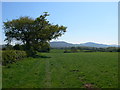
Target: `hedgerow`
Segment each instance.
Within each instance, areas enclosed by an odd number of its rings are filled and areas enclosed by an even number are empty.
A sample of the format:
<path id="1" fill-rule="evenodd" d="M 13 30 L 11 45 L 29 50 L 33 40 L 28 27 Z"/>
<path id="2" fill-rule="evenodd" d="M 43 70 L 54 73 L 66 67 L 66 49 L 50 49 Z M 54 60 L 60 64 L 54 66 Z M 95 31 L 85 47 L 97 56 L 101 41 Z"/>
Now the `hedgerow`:
<path id="1" fill-rule="evenodd" d="M 4 50 L 6 51 L 2 51 L 2 65 L 10 64 L 20 60 L 27 56 L 25 51 L 15 50 Z"/>

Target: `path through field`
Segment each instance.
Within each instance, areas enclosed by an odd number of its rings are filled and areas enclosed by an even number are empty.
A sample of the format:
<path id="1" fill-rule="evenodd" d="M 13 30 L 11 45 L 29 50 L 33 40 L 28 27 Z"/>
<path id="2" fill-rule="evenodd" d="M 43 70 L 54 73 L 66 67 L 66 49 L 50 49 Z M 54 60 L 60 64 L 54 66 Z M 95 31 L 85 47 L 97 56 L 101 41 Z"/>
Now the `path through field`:
<path id="1" fill-rule="evenodd" d="M 100 52 L 94 53 L 96 52 L 88 53 L 83 53 L 85 52 L 79 53 L 64 53 L 61 51 L 54 50 L 50 53 L 45 53 L 41 54 L 45 57 L 27 58 L 25 59 L 16 63 L 7 66 L 3 66 L 3 88 L 84 88 L 85 86 L 89 86 L 101 88 L 116 88 L 118 85 L 118 62 L 117 55 L 119 54 L 112 52 Z"/>
<path id="2" fill-rule="evenodd" d="M 46 87 L 50 88 L 51 86 L 51 78 L 50 65 L 49 60 L 46 60 L 46 66 L 45 71 L 46 69 L 45 77 L 46 75 L 45 81 L 46 79 L 45 83 L 45 87 Z"/>

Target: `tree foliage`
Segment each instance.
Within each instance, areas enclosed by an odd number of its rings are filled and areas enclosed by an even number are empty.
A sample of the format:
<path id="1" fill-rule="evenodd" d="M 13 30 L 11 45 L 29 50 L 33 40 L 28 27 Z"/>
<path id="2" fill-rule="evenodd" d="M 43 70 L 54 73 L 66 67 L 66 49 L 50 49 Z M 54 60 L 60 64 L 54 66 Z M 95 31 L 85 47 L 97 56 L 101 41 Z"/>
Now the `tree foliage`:
<path id="1" fill-rule="evenodd" d="M 70 52 L 73 53 L 73 52 L 120 52 L 120 47 L 106 47 L 106 48 L 97 48 L 97 47 L 82 47 L 81 45 L 80 47 L 67 47 L 67 48 L 61 48 L 61 49 L 65 49 L 64 53 L 70 53 Z M 59 48 L 60 49 L 60 48 Z M 71 51 L 70 50 L 71 50 Z"/>
<path id="2" fill-rule="evenodd" d="M 50 40 L 55 39 L 62 35 L 66 32 L 66 28 L 68 27 L 62 26 L 57 25 L 59 24 L 54 25 L 49 22 L 46 18 L 46 17 L 50 15 L 46 12 L 44 12 L 44 14 L 39 16 L 38 18 L 34 19 L 33 19 L 29 17 L 21 17 L 18 19 L 14 19 L 10 21 L 4 22 L 4 26 L 5 34 L 6 37 L 5 42 L 6 40 L 9 45 L 13 39 L 14 40 L 20 41 L 24 44 L 26 51 L 29 56 L 34 55 L 36 51 L 40 51 L 43 48 L 45 48 L 45 44 L 48 48 L 50 46 L 48 45 Z"/>

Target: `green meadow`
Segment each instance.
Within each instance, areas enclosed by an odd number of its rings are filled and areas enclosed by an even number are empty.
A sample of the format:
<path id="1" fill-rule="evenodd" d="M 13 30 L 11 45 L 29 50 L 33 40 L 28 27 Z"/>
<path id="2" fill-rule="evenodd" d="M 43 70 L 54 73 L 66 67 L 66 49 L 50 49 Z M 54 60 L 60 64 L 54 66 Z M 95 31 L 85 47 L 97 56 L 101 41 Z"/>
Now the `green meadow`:
<path id="1" fill-rule="evenodd" d="M 85 87 L 92 88 L 90 87 L 97 88 L 117 88 L 118 86 L 118 52 L 88 52 L 68 53 L 63 53 L 63 50 L 52 49 L 50 52 L 51 53 L 38 53 L 39 56 L 37 57 L 31 58 L 33 57 L 26 58 L 22 60 L 12 64 L 8 64 L 7 66 L 2 66 L 2 84 L 3 88 L 87 88 Z"/>

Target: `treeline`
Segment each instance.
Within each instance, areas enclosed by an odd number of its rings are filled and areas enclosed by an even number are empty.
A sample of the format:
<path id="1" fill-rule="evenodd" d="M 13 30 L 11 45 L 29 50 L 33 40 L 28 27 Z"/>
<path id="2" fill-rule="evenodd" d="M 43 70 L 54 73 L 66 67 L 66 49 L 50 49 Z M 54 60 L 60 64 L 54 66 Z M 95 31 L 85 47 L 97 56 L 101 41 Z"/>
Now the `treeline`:
<path id="1" fill-rule="evenodd" d="M 120 52 L 120 47 L 108 47 L 104 48 L 90 47 L 63 47 L 61 48 L 55 48 L 58 49 L 64 49 L 64 53 L 77 52 Z"/>
<path id="2" fill-rule="evenodd" d="M 1 48 L 2 55 L 1 59 L 2 57 L 2 61 L 0 61 L 0 64 L 1 62 L 3 66 L 4 65 L 15 63 L 17 61 L 21 60 L 26 57 L 29 57 L 26 52 L 26 48 L 25 45 L 15 44 L 17 45 L 11 45 L 5 44 L 7 45 L 3 45 L 5 46 Z M 49 44 L 44 44 L 44 47 L 40 48 L 39 48 L 38 52 L 49 52 L 50 51 Z"/>
<path id="3" fill-rule="evenodd" d="M 116 47 L 112 47 L 102 48 L 90 47 L 77 47 L 78 50 L 86 50 L 96 52 L 119 52 L 120 50 L 120 48 Z"/>
<path id="4" fill-rule="evenodd" d="M 63 47 L 55 48 L 50 48 L 49 44 L 45 44 L 44 47 L 40 48 L 42 49 L 39 48 L 38 52 L 49 52 L 50 50 L 51 49 L 64 49 L 65 51 L 78 52 L 76 51 L 90 52 L 120 52 L 120 47 L 108 47 L 104 48 L 90 47 Z M 26 49 L 24 45 L 16 44 L 17 45 L 12 46 L 14 45 L 4 45 L 6 46 L 1 49 L 3 50 L 23 50 L 24 51 Z"/>
<path id="5" fill-rule="evenodd" d="M 27 55 L 26 48 L 26 47 L 23 43 L 23 45 L 18 44 L 14 45 L 10 45 L 6 44 L 7 45 L 3 45 L 5 46 L 1 48 L 2 55 L 1 59 L 2 57 L 2 61 L 0 61 L 1 64 L 2 62 L 2 65 L 7 65 L 8 64 L 15 63 L 17 61 L 21 60 L 26 57 L 30 57 Z M 50 48 L 49 44 L 46 43 L 46 45 L 45 43 L 43 47 L 38 49 L 37 51 L 40 52 L 49 52 L 50 50 L 49 46 Z M 33 51 L 31 53 L 35 54 L 33 52 Z M 33 57 L 35 57 L 34 55 Z"/>
<path id="6" fill-rule="evenodd" d="M 17 45 L 6 45 L 8 44 L 4 45 L 4 47 L 2 47 L 2 50 L 21 50 L 25 51 L 26 49 L 25 45 L 15 44 Z M 46 43 L 46 45 L 45 43 L 43 47 L 38 49 L 37 51 L 40 52 L 49 52 L 50 51 L 50 47 L 49 44 Z"/>

